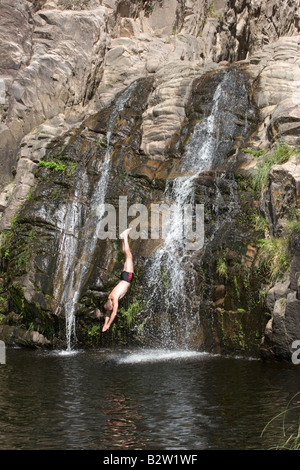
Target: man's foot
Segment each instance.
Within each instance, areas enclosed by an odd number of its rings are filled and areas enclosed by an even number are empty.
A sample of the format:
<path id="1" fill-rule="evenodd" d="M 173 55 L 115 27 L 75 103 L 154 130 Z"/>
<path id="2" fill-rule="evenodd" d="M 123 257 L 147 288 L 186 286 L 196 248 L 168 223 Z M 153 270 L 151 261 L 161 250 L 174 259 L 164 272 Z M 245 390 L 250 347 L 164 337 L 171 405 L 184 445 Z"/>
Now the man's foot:
<path id="1" fill-rule="evenodd" d="M 128 234 L 131 229 L 132 228 L 129 228 L 125 230 L 119 235 L 120 240 L 121 239 L 123 239 L 128 236 Z"/>
<path id="2" fill-rule="evenodd" d="M 108 327 L 104 326 L 103 325 L 102 332 L 106 332 L 108 329 Z"/>

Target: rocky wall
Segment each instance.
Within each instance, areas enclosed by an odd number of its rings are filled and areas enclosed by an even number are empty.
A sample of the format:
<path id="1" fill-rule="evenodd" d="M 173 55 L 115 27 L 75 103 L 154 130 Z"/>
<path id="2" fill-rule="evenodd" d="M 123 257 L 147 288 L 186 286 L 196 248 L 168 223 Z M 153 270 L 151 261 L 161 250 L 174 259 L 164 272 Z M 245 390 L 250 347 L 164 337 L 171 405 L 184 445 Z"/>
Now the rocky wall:
<path id="1" fill-rule="evenodd" d="M 211 230 L 216 221 L 212 214 L 216 192 L 208 189 L 218 182 L 223 201 L 219 211 L 225 212 L 233 190 L 239 209 L 231 226 L 224 230 L 224 238 L 218 239 L 195 261 L 198 290 L 194 300 L 197 309 L 195 347 L 226 352 L 258 353 L 260 339 L 265 336 L 260 350 L 264 357 L 290 359 L 292 340 L 298 337 L 297 323 L 299 304 L 297 223 L 299 219 L 299 155 L 295 151 L 286 163 L 270 167 L 266 184 L 260 192 L 249 183 L 278 145 L 299 146 L 299 5 L 286 0 L 278 2 L 217 0 L 213 2 L 181 0 L 137 1 L 99 0 L 70 2 L 62 0 L 33 2 L 5 0 L 0 7 L 3 53 L 0 57 L 0 97 L 1 101 L 0 144 L 1 191 L 0 200 L 2 314 L 6 335 L 16 338 L 15 324 L 19 324 L 23 343 L 30 344 L 30 334 L 24 337 L 22 328 L 36 328 L 45 335 L 45 343 L 58 337 L 65 323 L 53 315 L 54 307 L 51 302 L 57 246 L 53 242 L 54 225 L 36 214 L 50 209 L 54 219 L 57 208 L 71 198 L 80 171 L 91 158 L 90 177 L 96 160 L 104 158 L 108 111 L 117 96 L 138 79 L 145 79 L 147 94 L 136 109 L 136 117 L 128 113 L 118 124 L 118 142 L 114 141 L 114 184 L 125 185 L 128 196 L 149 203 L 154 196 L 159 201 L 168 178 L 176 176 L 182 150 L 190 135 L 186 128 L 194 79 L 217 74 L 234 64 L 250 76 L 249 98 L 254 110 L 249 118 L 249 131 L 246 142 L 237 135 L 226 160 L 231 173 L 222 181 L 217 173 L 205 174 L 198 182 L 198 194 L 206 198 L 206 221 Z M 102 272 L 99 286 L 91 274 L 91 285 L 85 292 L 77 321 L 81 324 L 80 342 L 99 341 L 99 336 L 91 334 L 101 314 L 94 309 L 116 278 L 120 256 L 118 246 L 102 243 L 100 251 L 110 270 Z M 260 239 L 285 238 L 289 240 L 289 264 L 282 279 L 270 279 L 260 263 Z M 135 242 L 133 247 L 142 276 L 144 261 L 157 247 Z M 139 314 L 143 294 L 141 279 L 129 299 Z M 67 171 L 61 172 L 41 166 L 41 162 L 53 160 Z M 266 221 L 262 226 L 253 222 L 253 213 Z M 24 312 L 28 315 L 24 325 L 15 314 Z M 240 113 L 234 119 L 245 126 L 245 116 Z M 124 306 L 124 319 L 129 317 L 130 301 Z M 43 339 L 35 335 L 36 344 L 43 344 Z M 212 88 L 213 81 L 207 85 L 208 96 Z M 262 291 L 269 292 L 261 303 Z M 199 311 L 206 312 L 199 323 Z M 115 187 L 111 186 L 111 202 Z"/>

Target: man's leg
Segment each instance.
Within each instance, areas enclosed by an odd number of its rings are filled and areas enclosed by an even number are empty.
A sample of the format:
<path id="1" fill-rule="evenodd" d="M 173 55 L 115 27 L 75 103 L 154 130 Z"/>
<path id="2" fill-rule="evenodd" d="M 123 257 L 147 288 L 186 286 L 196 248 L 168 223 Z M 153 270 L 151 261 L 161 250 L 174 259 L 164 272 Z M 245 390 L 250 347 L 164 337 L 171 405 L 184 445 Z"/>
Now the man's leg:
<path id="1" fill-rule="evenodd" d="M 122 239 L 122 250 L 125 256 L 124 271 L 131 272 L 133 272 L 133 259 L 128 240 L 128 234 L 131 229 L 126 230 L 120 234 L 120 238 Z"/>

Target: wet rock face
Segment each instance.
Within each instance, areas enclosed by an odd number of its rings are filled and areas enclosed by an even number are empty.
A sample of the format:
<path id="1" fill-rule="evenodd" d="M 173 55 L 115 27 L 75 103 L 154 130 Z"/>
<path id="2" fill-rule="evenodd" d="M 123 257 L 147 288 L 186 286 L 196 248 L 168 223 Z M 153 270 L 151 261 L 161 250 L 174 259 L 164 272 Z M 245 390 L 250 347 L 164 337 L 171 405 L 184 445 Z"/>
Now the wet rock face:
<path id="1" fill-rule="evenodd" d="M 116 250 L 97 237 L 97 212 L 101 203 L 101 193 L 106 196 L 105 202 L 117 206 L 119 193 L 128 197 L 128 204 L 149 199 L 145 185 L 132 181 L 124 172 L 124 154 L 126 154 L 128 167 L 133 167 L 140 164 L 133 150 L 139 147 L 141 116 L 144 102 L 151 88 L 152 79 L 136 83 L 135 95 L 128 94 L 127 101 L 117 100 L 115 105 L 118 112 L 114 113 L 114 106 L 88 119 L 79 130 L 67 135 L 52 145 L 45 157 L 45 165 L 37 165 L 35 176 L 38 182 L 36 189 L 24 204 L 14 228 L 14 239 L 11 245 L 11 258 L 7 270 L 10 281 L 11 308 L 21 313 L 26 321 L 35 323 L 46 336 L 49 322 L 59 338 L 65 339 L 65 319 L 68 309 L 73 307 L 89 313 L 92 306 L 92 319 L 99 301 L 115 281 L 114 272 Z M 103 179 L 106 156 L 113 152 L 111 165 L 107 178 Z M 77 289 L 80 289 L 80 297 L 76 299 L 76 305 L 72 303 Z"/>
<path id="2" fill-rule="evenodd" d="M 240 262 L 247 240 L 235 219 L 241 212 L 237 183 L 232 172 L 232 157 L 252 127 L 245 118 L 248 113 L 253 118 L 248 96 L 250 76 L 239 69 L 222 69 L 214 73 L 208 72 L 192 83 L 185 122 L 181 133 L 168 148 L 165 161 L 153 160 L 141 150 L 143 117 L 155 90 L 155 83 L 152 78 L 137 81 L 118 96 L 110 107 L 88 118 L 79 129 L 69 132 L 52 144 L 36 168 L 35 175 L 37 186 L 23 206 L 14 225 L 14 234 L 11 244 L 10 260 L 7 268 L 11 298 L 11 308 L 36 325 L 40 332 L 47 336 L 50 326 L 55 332 L 55 341 L 64 340 L 66 332 L 65 322 L 70 310 L 76 323 L 76 338 L 84 344 L 88 341 L 88 329 L 97 326 L 103 314 L 103 303 L 110 290 L 117 281 L 123 264 L 123 259 L 118 241 L 98 239 L 96 214 L 101 201 L 118 208 L 119 196 L 126 197 L 128 207 L 140 203 L 149 209 L 152 202 L 164 203 L 167 186 L 174 184 L 174 163 L 177 164 L 177 175 L 184 175 L 189 168 L 196 170 L 199 163 L 190 160 L 189 153 L 195 131 L 195 122 L 207 122 L 203 128 L 205 139 L 197 143 L 205 151 L 205 141 L 212 142 L 208 155 L 211 171 L 199 175 L 193 190 L 196 202 L 205 205 L 206 243 L 202 250 L 186 254 L 180 267 L 187 276 L 189 286 L 182 280 L 177 306 L 180 310 L 180 322 L 178 312 L 170 309 L 167 328 L 172 323 L 172 340 L 181 338 L 183 345 L 187 338 L 182 333 L 183 325 L 190 323 L 194 330 L 189 343 L 198 348 L 208 347 L 216 350 L 215 327 L 208 322 L 206 330 L 198 336 L 196 327 L 199 323 L 199 305 L 209 311 L 226 306 L 226 310 L 233 312 L 247 312 L 251 298 L 245 289 L 241 297 L 243 279 L 250 274 L 236 268 L 236 263 Z M 132 240 L 132 249 L 138 274 L 138 281 L 127 300 L 128 309 L 134 305 L 143 329 L 137 341 L 165 341 L 165 323 L 167 305 L 176 301 L 170 284 L 176 277 L 175 265 L 178 255 L 174 252 L 170 266 L 158 266 L 165 274 L 161 281 L 153 266 L 149 271 L 144 261 L 151 258 L 159 246 L 162 251 L 162 262 L 169 249 L 162 247 L 162 240 Z M 227 283 L 222 301 L 210 305 L 214 287 L 221 279 L 216 279 L 216 267 L 210 260 L 223 257 L 236 270 Z M 144 306 L 153 295 L 153 287 L 147 282 L 154 277 L 156 296 L 150 309 Z M 110 155 L 109 166 L 105 167 L 106 155 Z M 171 152 L 172 145 L 177 148 L 176 156 Z M 229 286 L 235 281 L 241 285 Z M 180 162 L 185 159 L 187 167 Z M 190 155 L 196 155 L 195 148 Z M 194 278 L 194 288 L 190 282 Z"/>
<path id="3" fill-rule="evenodd" d="M 203 135 L 203 129 L 198 132 L 197 127 L 201 121 L 211 113 L 212 106 L 215 107 L 214 126 L 212 138 L 213 142 L 217 142 L 214 151 L 214 156 L 207 169 L 223 171 L 230 169 L 230 158 L 235 152 L 243 140 L 253 127 L 253 122 L 256 118 L 254 108 L 250 102 L 249 94 L 252 86 L 250 78 L 246 69 L 234 67 L 230 70 L 225 70 L 224 73 L 216 73 L 206 74 L 198 80 L 195 80 L 193 88 L 186 112 L 188 117 L 189 126 L 193 126 L 193 133 L 187 146 L 190 159 L 197 153 L 197 148 L 201 147 L 202 142 L 209 139 L 207 135 Z M 221 82 L 225 83 L 221 86 Z"/>
<path id="4" fill-rule="evenodd" d="M 1 182 L 0 206 L 1 254 L 6 292 L 5 309 L 21 313 L 20 334 L 14 336 L 16 342 L 44 344 L 60 340 L 64 343 L 67 329 L 73 334 L 75 320 L 77 339 L 83 344 L 124 341 L 152 342 L 161 328 L 172 297 L 163 296 L 174 276 L 163 268 L 156 286 L 147 285 L 147 261 L 153 260 L 162 247 L 161 240 L 131 240 L 138 274 L 129 295 L 124 301 L 117 328 L 105 339 L 99 337 L 103 300 L 118 278 L 123 261 L 118 240 L 101 240 L 95 236 L 95 214 L 104 194 L 106 202 L 118 208 L 119 196 L 126 196 L 128 204 L 141 203 L 149 209 L 152 202 L 163 202 L 176 186 L 175 178 L 186 175 L 188 169 L 201 170 L 190 189 L 196 202 L 204 205 L 205 247 L 181 259 L 188 287 L 181 292 L 182 319 L 170 310 L 170 322 L 176 325 L 172 334 L 180 336 L 187 319 L 190 325 L 190 345 L 215 351 L 257 354 L 267 321 L 259 292 L 270 287 L 259 269 L 259 241 L 265 230 L 253 224 L 253 212 L 257 211 L 267 219 L 269 234 L 273 237 L 283 236 L 290 208 L 299 211 L 299 158 L 296 153 L 286 164 L 271 167 L 267 185 L 261 195 L 256 194 L 249 182 L 260 160 L 254 154 L 243 152 L 243 148 L 268 152 L 279 140 L 291 146 L 299 145 L 299 44 L 297 2 L 283 0 L 279 2 L 215 0 L 211 5 L 201 0 L 118 1 L 112 0 L 77 2 L 76 8 L 66 0 L 21 1 L 14 15 L 12 1 L 6 0 L 0 5 L 3 54 L 0 58 L 0 154 Z M 299 298 L 297 238 L 292 238 L 293 253 L 290 272 L 286 273 L 287 286 L 276 283 L 266 301 L 273 320 L 268 324 L 261 350 L 265 357 L 289 357 L 291 332 L 296 324 Z M 231 73 L 228 87 L 222 88 L 221 107 L 214 115 L 214 126 L 210 134 L 203 126 L 215 105 L 215 92 L 229 69 Z M 204 141 L 215 144 L 213 159 L 193 161 Z M 152 309 L 144 307 L 152 291 L 158 292 Z M 42 336 L 24 334 L 24 328 L 34 327 Z M 15 317 L 5 318 L 6 338 Z M 66 319 L 68 310 L 74 313 L 70 324 Z"/>

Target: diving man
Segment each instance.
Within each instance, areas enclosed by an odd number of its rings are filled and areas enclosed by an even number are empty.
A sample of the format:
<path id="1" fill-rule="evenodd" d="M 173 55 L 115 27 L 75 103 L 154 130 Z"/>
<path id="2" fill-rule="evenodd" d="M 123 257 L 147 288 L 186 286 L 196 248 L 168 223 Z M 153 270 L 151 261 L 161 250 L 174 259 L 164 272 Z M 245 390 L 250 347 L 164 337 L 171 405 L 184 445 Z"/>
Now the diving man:
<path id="1" fill-rule="evenodd" d="M 119 300 L 124 297 L 129 289 L 134 274 L 132 253 L 131 253 L 128 240 L 128 234 L 131 229 L 130 228 L 123 231 L 120 235 L 120 239 L 122 239 L 122 250 L 125 256 L 125 260 L 120 282 L 116 285 L 109 295 L 107 301 L 104 306 L 106 312 L 104 325 L 102 329 L 102 333 L 108 330 L 115 318 L 117 314 Z"/>

